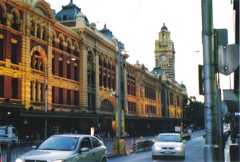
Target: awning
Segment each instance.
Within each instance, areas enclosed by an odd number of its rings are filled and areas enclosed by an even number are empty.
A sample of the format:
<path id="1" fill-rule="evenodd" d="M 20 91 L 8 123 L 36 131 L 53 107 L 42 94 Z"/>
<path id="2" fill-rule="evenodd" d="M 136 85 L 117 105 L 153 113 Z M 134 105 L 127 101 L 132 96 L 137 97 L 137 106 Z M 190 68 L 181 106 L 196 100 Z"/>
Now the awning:
<path id="1" fill-rule="evenodd" d="M 224 101 L 226 104 L 228 108 L 228 111 L 231 112 L 240 112 L 240 108 L 239 101 L 225 100 Z"/>
<path id="2" fill-rule="evenodd" d="M 224 89 L 223 92 L 223 100 L 226 104 L 228 108 L 228 111 L 233 112 L 239 112 L 240 110 L 239 99 L 240 101 L 239 95 L 235 93 L 232 89 Z"/>
<path id="3" fill-rule="evenodd" d="M 23 111 L 25 112 L 21 112 L 21 116 L 24 117 L 29 117 L 46 118 L 76 118 L 74 119 L 78 118 L 93 119 L 105 118 L 107 116 L 103 114 L 90 114 L 76 113 L 72 113 L 68 112 L 70 113 L 62 112 L 64 113 L 54 112 L 48 112 L 46 113 L 42 111 L 38 112 L 39 111 L 33 112 L 35 111 Z M 112 117 L 114 117 L 113 114 Z"/>

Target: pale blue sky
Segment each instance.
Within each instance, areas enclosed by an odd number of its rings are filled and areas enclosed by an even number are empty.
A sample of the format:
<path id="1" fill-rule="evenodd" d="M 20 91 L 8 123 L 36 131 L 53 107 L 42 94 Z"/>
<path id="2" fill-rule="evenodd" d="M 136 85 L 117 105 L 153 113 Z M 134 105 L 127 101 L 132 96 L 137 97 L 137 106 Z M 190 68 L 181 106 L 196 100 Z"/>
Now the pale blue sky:
<path id="1" fill-rule="evenodd" d="M 154 50 L 155 42 L 158 38 L 158 33 L 163 25 L 164 22 L 171 33 L 171 38 L 175 45 L 175 58 L 176 80 L 179 83 L 183 82 L 187 88 L 189 96 L 196 96 L 198 101 L 204 101 L 203 96 L 199 96 L 198 87 L 198 74 L 197 70 L 198 64 L 202 64 L 202 37 L 201 33 L 202 29 L 201 6 L 201 0 L 72 0 L 76 5 L 81 8 L 81 12 L 86 15 L 90 23 L 95 22 L 99 31 L 106 24 L 108 29 L 112 31 L 114 36 L 123 43 L 124 43 L 129 55 L 128 62 L 132 64 L 135 64 L 137 60 L 151 71 L 155 67 L 154 54 Z M 234 44 L 234 25 L 232 5 L 229 0 L 213 0 L 213 12 L 214 28 L 228 28 L 229 44 Z M 70 0 L 58 1 L 60 0 L 46 0 L 56 12 L 60 11 L 62 6 L 69 4 Z M 221 89 L 230 89 L 229 76 L 221 76 Z"/>

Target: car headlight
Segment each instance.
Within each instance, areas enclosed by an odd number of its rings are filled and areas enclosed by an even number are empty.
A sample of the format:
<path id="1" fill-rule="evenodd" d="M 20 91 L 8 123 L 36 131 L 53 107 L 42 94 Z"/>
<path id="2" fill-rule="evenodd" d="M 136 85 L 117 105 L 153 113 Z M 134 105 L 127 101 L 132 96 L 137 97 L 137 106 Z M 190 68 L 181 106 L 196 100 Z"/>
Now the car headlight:
<path id="1" fill-rule="evenodd" d="M 157 146 L 155 146 L 154 145 L 153 150 L 161 150 L 161 147 Z"/>
<path id="2" fill-rule="evenodd" d="M 23 160 L 19 158 L 18 158 L 14 161 L 17 162 L 23 162 Z"/>
<path id="3" fill-rule="evenodd" d="M 181 151 L 183 149 L 181 147 L 177 147 L 175 148 L 177 151 Z"/>

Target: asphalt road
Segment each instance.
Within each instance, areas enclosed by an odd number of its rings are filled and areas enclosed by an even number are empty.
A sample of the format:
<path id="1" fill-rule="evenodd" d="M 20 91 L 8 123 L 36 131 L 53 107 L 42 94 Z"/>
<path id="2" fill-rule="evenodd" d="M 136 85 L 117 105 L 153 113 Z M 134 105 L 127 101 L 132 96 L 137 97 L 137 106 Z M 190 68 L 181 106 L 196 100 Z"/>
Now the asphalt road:
<path id="1" fill-rule="evenodd" d="M 133 153 L 130 154 L 126 156 L 114 156 L 109 158 L 108 162 L 153 162 L 164 161 L 168 162 L 172 161 L 176 162 L 178 161 L 191 162 L 200 162 L 204 161 L 204 156 L 203 151 L 204 151 L 203 147 L 204 147 L 205 140 L 203 137 L 203 130 L 198 130 L 194 132 L 193 132 L 191 136 L 191 140 L 186 141 L 186 155 L 185 160 L 182 160 L 174 158 L 162 158 L 159 160 L 152 160 L 151 151 L 151 150 L 141 152 Z M 149 137 L 147 138 L 151 138 L 153 137 Z"/>

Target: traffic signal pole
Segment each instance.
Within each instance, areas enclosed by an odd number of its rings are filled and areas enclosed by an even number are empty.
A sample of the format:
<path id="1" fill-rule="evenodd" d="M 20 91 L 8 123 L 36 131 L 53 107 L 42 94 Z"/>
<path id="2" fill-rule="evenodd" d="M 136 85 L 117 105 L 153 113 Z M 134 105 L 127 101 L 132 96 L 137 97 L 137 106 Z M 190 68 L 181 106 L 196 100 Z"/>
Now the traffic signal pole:
<path id="1" fill-rule="evenodd" d="M 214 40 L 213 19 L 212 4 L 212 0 L 202 0 L 202 32 L 203 54 L 203 59 L 204 81 L 204 106 L 205 128 L 205 134 L 204 157 L 204 161 L 207 162 L 211 162 L 220 161 L 219 148 L 218 138 L 217 117 L 217 111 L 216 88 L 215 70 L 214 49 Z"/>

